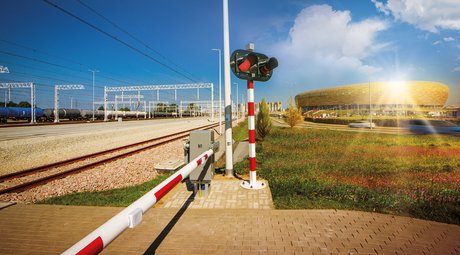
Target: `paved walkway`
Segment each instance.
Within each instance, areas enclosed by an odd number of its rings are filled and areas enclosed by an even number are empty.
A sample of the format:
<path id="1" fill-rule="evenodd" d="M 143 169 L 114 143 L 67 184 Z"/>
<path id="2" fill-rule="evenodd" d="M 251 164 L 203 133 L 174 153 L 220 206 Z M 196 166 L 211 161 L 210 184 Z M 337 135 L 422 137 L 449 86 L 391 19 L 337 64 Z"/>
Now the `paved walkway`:
<path id="1" fill-rule="evenodd" d="M 227 179 L 216 177 L 212 182 L 210 194 L 207 196 L 201 196 L 197 194 L 187 207 L 191 209 L 270 209 L 274 209 L 272 198 L 268 183 L 265 181 L 267 188 L 260 190 L 248 190 L 241 187 L 240 184 L 243 180 L 231 179 Z M 171 208 L 180 208 L 189 199 L 191 192 L 187 190 L 185 183 L 183 183 L 170 192 L 170 195 L 158 203 L 156 207 Z"/>
<path id="2" fill-rule="evenodd" d="M 154 208 L 146 213 L 141 224 L 134 229 L 129 229 L 105 249 L 103 254 L 324 254 L 460 254 L 460 226 L 451 225 L 396 216 L 350 211 L 320 210 L 265 210 L 243 209 L 176 209 Z M 120 208 L 103 208 L 66 206 L 34 205 L 15 205 L 0 210 L 0 254 L 56 254 L 60 253 L 122 209 Z"/>

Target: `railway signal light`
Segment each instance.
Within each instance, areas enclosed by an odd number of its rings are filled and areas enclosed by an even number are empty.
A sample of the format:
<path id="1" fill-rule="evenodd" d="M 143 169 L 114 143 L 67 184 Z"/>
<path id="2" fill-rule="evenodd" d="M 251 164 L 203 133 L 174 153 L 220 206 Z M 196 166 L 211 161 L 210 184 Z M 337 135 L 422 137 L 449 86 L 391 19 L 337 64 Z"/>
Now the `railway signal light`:
<path id="1" fill-rule="evenodd" d="M 233 72 L 238 78 L 246 80 L 261 81 L 267 81 L 271 78 L 274 67 L 275 69 L 278 65 L 278 61 L 275 57 L 270 58 L 263 54 L 250 51 L 246 50 L 237 50 L 232 53 L 230 65 Z"/>

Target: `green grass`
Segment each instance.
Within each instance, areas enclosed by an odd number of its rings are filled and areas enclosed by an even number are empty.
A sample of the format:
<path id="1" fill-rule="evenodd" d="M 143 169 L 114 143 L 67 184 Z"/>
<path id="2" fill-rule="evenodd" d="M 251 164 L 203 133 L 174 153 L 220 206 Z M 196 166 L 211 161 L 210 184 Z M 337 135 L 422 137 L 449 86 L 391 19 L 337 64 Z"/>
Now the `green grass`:
<path id="1" fill-rule="evenodd" d="M 232 132 L 232 136 L 235 141 L 238 142 L 242 141 L 248 138 L 248 122 L 247 117 L 245 120 L 239 123 L 238 124 L 237 126 L 233 127 Z"/>
<path id="2" fill-rule="evenodd" d="M 399 214 L 451 223 L 460 224 L 460 139 L 455 137 L 441 136 L 421 136 L 409 135 L 403 136 L 382 134 L 345 132 L 324 130 L 275 128 L 265 141 L 257 145 L 258 174 L 269 181 L 276 207 L 284 209 L 315 208 L 324 208 L 349 209 Z M 247 171 L 247 165 L 235 166 L 239 173 Z"/>
<path id="3" fill-rule="evenodd" d="M 129 205 L 149 191 L 166 179 L 169 175 L 160 175 L 154 179 L 139 185 L 123 188 L 116 189 L 97 192 L 87 192 L 75 193 L 57 197 L 50 198 L 37 203 L 44 204 L 73 205 L 100 206 L 108 206 L 125 207 Z"/>

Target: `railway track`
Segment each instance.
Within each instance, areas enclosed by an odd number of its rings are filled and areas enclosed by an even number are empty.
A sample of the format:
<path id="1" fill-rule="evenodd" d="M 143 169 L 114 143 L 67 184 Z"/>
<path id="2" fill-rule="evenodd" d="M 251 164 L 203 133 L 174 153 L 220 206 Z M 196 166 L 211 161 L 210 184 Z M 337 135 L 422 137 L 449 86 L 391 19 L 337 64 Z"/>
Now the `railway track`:
<path id="1" fill-rule="evenodd" d="M 0 177 L 0 194 L 15 192 L 20 192 L 44 184 L 53 180 L 60 179 L 72 174 L 75 174 L 88 169 L 93 168 L 99 165 L 138 153 L 167 143 L 187 137 L 190 131 L 202 129 L 212 129 L 220 124 L 211 124 L 175 133 L 155 138 L 95 153 L 79 157 L 61 161 L 21 171 L 1 176 Z"/>
<path id="2" fill-rule="evenodd" d="M 52 121 L 43 122 L 39 122 L 32 124 L 29 122 L 4 123 L 0 123 L 0 128 L 15 128 L 19 127 L 44 126 L 57 125 L 78 124 L 99 123 L 108 123 L 106 121 L 99 119 L 94 120 L 96 121 L 82 120 L 62 120 L 61 118 L 61 122 L 55 123 Z M 138 121 L 153 120 L 153 118 L 126 118 L 122 120 L 124 121 L 122 122 L 134 121 Z M 170 119 L 167 117 L 155 117 L 154 119 L 156 120 L 161 119 Z M 116 122 L 115 120 L 111 119 L 110 118 L 108 122 L 111 122 Z"/>

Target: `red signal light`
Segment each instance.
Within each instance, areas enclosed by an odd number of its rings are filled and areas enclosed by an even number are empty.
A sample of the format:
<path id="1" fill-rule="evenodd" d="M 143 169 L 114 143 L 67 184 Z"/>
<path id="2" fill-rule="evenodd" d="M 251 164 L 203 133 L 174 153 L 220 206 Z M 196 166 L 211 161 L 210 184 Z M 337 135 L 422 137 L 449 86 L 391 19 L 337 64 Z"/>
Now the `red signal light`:
<path id="1" fill-rule="evenodd" d="M 250 67 L 256 64 L 257 62 L 257 55 L 253 53 L 249 53 L 246 58 L 238 67 L 241 71 L 245 72 L 249 71 Z"/>
<path id="2" fill-rule="evenodd" d="M 239 78 L 244 80 L 263 81 L 268 81 L 271 77 L 274 69 L 278 66 L 278 62 L 276 58 L 270 58 L 263 54 L 250 51 L 246 50 L 237 50 L 232 53 L 230 60 L 231 71 Z"/>

